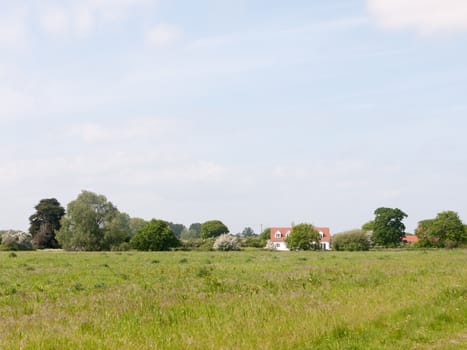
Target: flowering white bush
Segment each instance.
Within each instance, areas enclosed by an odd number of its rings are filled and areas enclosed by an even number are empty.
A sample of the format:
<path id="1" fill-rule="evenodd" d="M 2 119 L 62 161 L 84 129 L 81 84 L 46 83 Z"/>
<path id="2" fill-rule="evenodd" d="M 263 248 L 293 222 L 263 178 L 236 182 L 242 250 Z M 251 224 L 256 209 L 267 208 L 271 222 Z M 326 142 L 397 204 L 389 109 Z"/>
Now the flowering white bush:
<path id="1" fill-rule="evenodd" d="M 272 250 L 276 250 L 276 247 L 273 241 L 269 240 L 268 240 L 265 248 L 263 249 Z"/>
<path id="2" fill-rule="evenodd" d="M 16 250 L 33 250 L 32 241 L 32 237 L 30 233 L 19 231 L 15 231 L 11 230 L 2 234 L 1 240 L 1 244 L 9 249 Z"/>
<path id="3" fill-rule="evenodd" d="M 223 234 L 218 237 L 214 243 L 213 248 L 214 250 L 229 251 L 239 251 L 240 249 L 240 242 L 238 238 L 238 237 L 231 235 L 227 234 Z"/>

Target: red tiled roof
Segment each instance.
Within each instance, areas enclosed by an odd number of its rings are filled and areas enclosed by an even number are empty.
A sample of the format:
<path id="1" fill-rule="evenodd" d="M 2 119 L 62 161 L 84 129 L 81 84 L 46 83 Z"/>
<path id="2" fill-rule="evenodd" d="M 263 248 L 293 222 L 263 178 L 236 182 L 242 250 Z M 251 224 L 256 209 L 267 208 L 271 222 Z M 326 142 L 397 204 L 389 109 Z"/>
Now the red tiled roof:
<path id="1" fill-rule="evenodd" d="M 286 239 L 286 235 L 292 231 L 292 227 L 272 227 L 270 233 L 270 237 L 271 241 L 276 242 L 281 242 L 285 240 Z M 330 242 L 331 236 L 330 232 L 330 228 L 326 227 L 313 227 L 315 230 L 323 234 L 323 239 L 322 237 L 321 242 Z M 276 238 L 276 233 L 279 232 L 281 236 Z"/>
<path id="2" fill-rule="evenodd" d="M 402 238 L 402 241 L 404 241 L 408 243 L 414 243 L 419 241 L 419 238 L 417 236 L 413 235 L 407 235 Z"/>

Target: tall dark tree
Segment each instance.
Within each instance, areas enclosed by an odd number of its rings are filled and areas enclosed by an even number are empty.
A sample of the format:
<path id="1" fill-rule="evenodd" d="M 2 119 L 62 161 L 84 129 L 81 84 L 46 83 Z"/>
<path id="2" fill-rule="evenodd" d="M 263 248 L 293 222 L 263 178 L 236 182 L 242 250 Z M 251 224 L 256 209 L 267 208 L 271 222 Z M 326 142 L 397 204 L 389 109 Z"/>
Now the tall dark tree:
<path id="1" fill-rule="evenodd" d="M 30 224 L 29 231 L 33 238 L 32 241 L 34 247 L 39 249 L 44 248 L 58 248 L 59 246 L 55 236 L 55 231 L 57 231 L 61 228 L 60 221 L 65 214 L 65 210 L 55 198 L 46 198 L 48 199 L 43 199 L 35 206 L 36 212 L 29 217 Z"/>
<path id="2" fill-rule="evenodd" d="M 402 241 L 402 239 L 405 234 L 405 226 L 402 221 L 408 215 L 398 208 L 386 208 L 382 207 L 375 210 L 375 216 L 373 228 L 373 234 L 372 236 L 374 244 L 386 247 L 397 247 Z"/>

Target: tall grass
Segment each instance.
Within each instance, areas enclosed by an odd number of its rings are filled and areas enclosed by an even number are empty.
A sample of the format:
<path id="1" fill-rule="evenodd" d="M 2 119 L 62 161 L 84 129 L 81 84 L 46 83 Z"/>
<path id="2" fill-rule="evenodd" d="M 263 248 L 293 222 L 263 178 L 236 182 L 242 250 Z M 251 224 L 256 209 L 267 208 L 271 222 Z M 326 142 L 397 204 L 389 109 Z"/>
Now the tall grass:
<path id="1" fill-rule="evenodd" d="M 287 252 L 283 253 L 256 251 L 237 252 L 93 253 L 33 252 L 0 253 L 0 349 L 400 349 L 467 349 L 467 250 L 447 251 L 387 251 L 356 253 L 326 252 Z"/>

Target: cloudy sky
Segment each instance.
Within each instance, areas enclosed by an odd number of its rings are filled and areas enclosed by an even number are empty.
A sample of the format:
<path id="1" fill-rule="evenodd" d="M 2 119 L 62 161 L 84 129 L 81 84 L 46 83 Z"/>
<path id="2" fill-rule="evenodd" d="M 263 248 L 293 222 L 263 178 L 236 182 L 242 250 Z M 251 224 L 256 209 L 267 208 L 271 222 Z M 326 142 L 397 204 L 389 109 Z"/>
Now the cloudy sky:
<path id="1" fill-rule="evenodd" d="M 467 1 L 461 0 L 336 0 L 332 1 L 280 0 L 46 0 L 0 1 L 0 228 L 28 229 L 28 218 L 41 198 L 55 197 L 65 206 L 84 189 L 106 195 L 120 210 L 142 218 L 159 218 L 185 224 L 219 218 L 235 233 L 250 225 L 257 233 L 262 227 L 304 222 L 330 227 L 333 233 L 356 227 L 371 219 L 377 206 L 399 207 L 409 215 L 406 224 L 411 232 L 419 220 L 433 217 L 442 210 L 455 210 L 467 221 L 467 75 Z"/>

